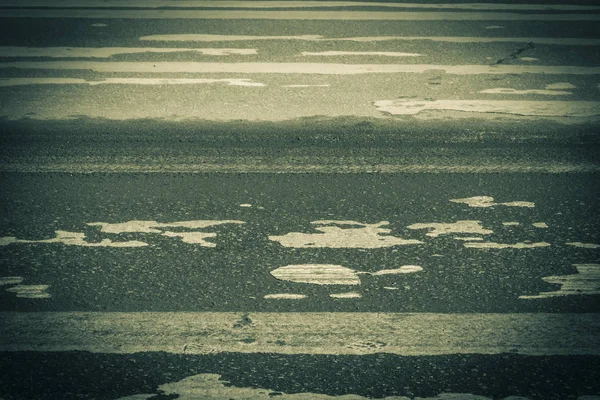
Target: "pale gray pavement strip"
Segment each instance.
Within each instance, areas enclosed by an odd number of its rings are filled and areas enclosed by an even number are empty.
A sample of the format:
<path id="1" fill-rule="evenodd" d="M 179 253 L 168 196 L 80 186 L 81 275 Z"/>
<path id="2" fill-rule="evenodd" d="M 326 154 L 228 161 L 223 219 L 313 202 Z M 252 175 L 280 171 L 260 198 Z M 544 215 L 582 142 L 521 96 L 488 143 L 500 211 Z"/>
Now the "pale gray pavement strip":
<path id="1" fill-rule="evenodd" d="M 600 322 L 597 314 L 435 314 L 351 313 L 99 313 L 74 312 L 70 313 L 0 313 L 0 351 L 62 351 L 77 350 L 107 353 L 131 353 L 149 351 L 201 354 L 220 352 L 297 354 L 361 354 L 386 353 L 402 355 L 482 354 L 495 354 L 507 352 L 526 355 L 600 355 L 600 347 L 597 338 Z M 367 345 L 375 339 L 378 346 Z"/>

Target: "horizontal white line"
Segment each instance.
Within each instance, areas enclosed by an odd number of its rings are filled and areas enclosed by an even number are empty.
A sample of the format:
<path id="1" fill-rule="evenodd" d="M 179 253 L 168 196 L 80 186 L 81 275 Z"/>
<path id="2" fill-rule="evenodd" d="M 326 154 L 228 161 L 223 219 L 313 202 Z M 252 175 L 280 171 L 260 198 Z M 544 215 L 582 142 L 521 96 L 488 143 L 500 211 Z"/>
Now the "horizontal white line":
<path id="1" fill-rule="evenodd" d="M 113 47 L 90 48 L 82 47 L 44 47 L 40 48 L 26 47 L 0 47 L 0 57 L 48 57 L 59 58 L 72 57 L 107 58 L 121 54 L 160 53 L 193 52 L 205 55 L 221 56 L 225 56 L 233 54 L 244 55 L 253 55 L 258 53 L 256 49 L 205 48 L 143 48 Z"/>
<path id="2" fill-rule="evenodd" d="M 301 54 L 304 56 L 380 56 L 403 57 L 418 57 L 423 55 L 416 53 L 394 52 L 390 52 L 374 51 L 369 52 L 343 51 L 323 51 L 321 52 L 302 52 Z"/>
<path id="3" fill-rule="evenodd" d="M 391 20 L 422 21 L 448 20 L 457 21 L 600 21 L 600 14 L 554 14 L 539 14 L 496 12 L 433 12 L 357 11 L 265 11 L 243 10 L 218 11 L 214 10 L 170 10 L 88 9 L 3 9 L 0 18 L 74 18 L 119 19 L 263 19 L 286 20 Z"/>
<path id="4" fill-rule="evenodd" d="M 91 81 L 75 78 L 0 78 L 0 87 L 35 85 L 45 85 L 50 84 L 54 85 L 75 84 L 81 84 L 93 86 L 102 85 L 187 85 L 202 84 L 225 83 L 231 86 L 260 87 L 267 86 L 259 82 L 254 82 L 249 79 L 190 79 L 164 78 L 108 78 L 101 80 Z"/>
<path id="5" fill-rule="evenodd" d="M 153 35 L 143 36 L 138 39 L 145 41 L 179 41 L 202 42 L 239 41 L 274 40 L 330 41 L 376 42 L 381 41 L 414 41 L 423 40 L 441 42 L 468 43 L 528 43 L 558 45 L 586 45 L 593 46 L 600 45 L 600 39 L 580 38 L 514 37 L 462 37 L 440 36 L 377 36 L 328 38 L 318 35 L 265 36 L 255 35 L 227 35 L 205 34 L 167 34 L 165 35 Z"/>
<path id="6" fill-rule="evenodd" d="M 85 61 L 31 61 L 29 62 L 12 62 L 0 63 L 0 69 L 34 69 L 57 70 L 89 70 L 97 72 L 127 72 L 150 73 L 229 73 L 304 74 L 341 75 L 382 73 L 421 73 L 434 70 L 459 75 L 494 74 L 525 74 L 529 73 L 538 74 L 593 75 L 600 75 L 600 67 L 508 65 L 448 65 L 426 64 L 347 64 L 325 63 L 245 63 L 183 62 L 107 62 Z"/>
<path id="7" fill-rule="evenodd" d="M 363 2 L 343 1 L 241 1 L 203 0 L 202 2 L 185 0 L 147 0 L 142 2 L 135 0 L 89 0 L 85 1 L 77 0 L 55 0 L 51 4 L 46 0 L 1 0 L 0 7 L 24 7 L 62 8 L 66 7 L 77 8 L 117 8 L 121 7 L 158 8 L 209 8 L 213 7 L 226 8 L 284 8 L 333 7 L 345 7 L 350 6 L 363 7 L 410 8 L 439 9 L 499 10 L 566 11 L 587 11 L 600 10 L 597 6 L 570 5 L 564 4 L 557 5 L 551 4 L 546 5 L 540 4 L 508 4 L 474 3 L 457 4 L 441 3 L 432 4 L 408 3 Z"/>
<path id="8" fill-rule="evenodd" d="M 424 111 L 439 110 L 446 110 L 479 113 L 490 113 L 509 114 L 527 116 L 562 117 L 591 117 L 600 115 L 600 102 L 588 101 L 534 101 L 500 100 L 435 100 L 417 101 L 405 99 L 398 100 L 381 100 L 374 103 L 379 110 L 393 115 L 413 115 Z"/>
<path id="9" fill-rule="evenodd" d="M 302 354 L 357 354 L 388 353 L 402 355 L 487 354 L 513 353 L 528 355 L 600 355 L 600 346 L 596 333 L 600 328 L 600 314 L 540 314 L 524 313 L 502 314 L 372 313 L 300 313 L 162 312 L 109 313 L 95 312 L 32 312 L 26 313 L 4 312 L 0 314 L 0 351 L 87 351 L 101 353 L 126 353 L 158 351 L 173 353 L 216 353 L 220 352 Z M 380 344 L 374 347 L 366 345 L 374 342 Z"/>

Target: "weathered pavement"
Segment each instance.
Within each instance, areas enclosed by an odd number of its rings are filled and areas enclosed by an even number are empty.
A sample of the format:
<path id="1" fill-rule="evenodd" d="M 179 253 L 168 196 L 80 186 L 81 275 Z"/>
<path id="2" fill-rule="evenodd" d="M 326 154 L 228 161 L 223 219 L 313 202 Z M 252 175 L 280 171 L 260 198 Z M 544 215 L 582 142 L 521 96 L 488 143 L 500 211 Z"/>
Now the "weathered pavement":
<path id="1" fill-rule="evenodd" d="M 591 2 L 524 4 L 309 2 L 87 2 L 65 1 L 47 3 L 0 1 L 0 187 L 0 398 L 5 399 L 392 399 L 598 399 L 600 387 L 598 160 L 599 8 Z"/>

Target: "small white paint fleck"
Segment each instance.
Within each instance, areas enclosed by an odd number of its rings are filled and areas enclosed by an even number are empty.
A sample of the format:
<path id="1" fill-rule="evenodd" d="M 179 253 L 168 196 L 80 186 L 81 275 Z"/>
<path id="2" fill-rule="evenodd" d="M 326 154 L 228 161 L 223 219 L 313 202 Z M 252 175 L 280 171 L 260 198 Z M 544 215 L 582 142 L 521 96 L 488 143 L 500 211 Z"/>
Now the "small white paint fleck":
<path id="1" fill-rule="evenodd" d="M 520 57 L 519 60 L 529 62 L 538 61 L 538 59 L 533 57 Z"/>
<path id="2" fill-rule="evenodd" d="M 433 254 L 432 257 L 444 257 L 444 255 L 440 254 Z"/>
<path id="3" fill-rule="evenodd" d="M 16 285 L 22 282 L 24 279 L 23 277 L 15 276 L 9 276 L 7 277 L 0 277 L 0 286 L 7 285 Z"/>
<path id="4" fill-rule="evenodd" d="M 107 25 L 108 24 L 100 23 L 95 23 L 90 25 L 93 27 L 106 27 Z"/>
<path id="5" fill-rule="evenodd" d="M 329 295 L 330 297 L 339 299 L 354 298 L 358 298 L 362 297 L 360 293 L 356 292 L 345 292 L 347 293 L 343 293 L 331 294 Z"/>
<path id="6" fill-rule="evenodd" d="M 554 96 L 563 95 L 571 95 L 573 92 L 566 91 L 552 90 L 532 89 L 520 90 L 509 88 L 493 88 L 489 89 L 486 89 L 479 92 L 485 94 L 500 94 L 523 95 L 535 94 L 540 95 L 550 95 Z"/>
<path id="7" fill-rule="evenodd" d="M 577 87 L 568 82 L 556 82 L 558 83 L 554 83 L 546 85 L 545 88 L 550 90 L 569 89 L 573 89 Z"/>
<path id="8" fill-rule="evenodd" d="M 293 232 L 278 236 L 269 236 L 269 240 L 278 242 L 285 247 L 306 248 L 328 247 L 329 248 L 375 248 L 390 247 L 398 245 L 418 244 L 423 242 L 418 240 L 408 239 L 404 239 L 389 235 L 392 230 L 380 227 L 390 224 L 386 221 L 382 221 L 374 224 L 369 224 L 353 221 L 327 220 L 312 221 L 312 225 L 326 225 L 314 228 L 321 233 L 307 233 Z M 336 226 L 326 226 L 328 225 L 338 225 Z"/>
<path id="9" fill-rule="evenodd" d="M 437 237 L 444 234 L 463 233 L 480 234 L 485 235 L 493 233 L 493 230 L 486 229 L 481 226 L 481 221 L 462 220 L 452 223 L 418 223 L 407 226 L 407 228 L 415 230 L 420 229 L 430 229 L 431 231 L 425 235 L 432 237 Z"/>
<path id="10" fill-rule="evenodd" d="M 300 294 L 281 293 L 279 294 L 268 294 L 263 297 L 266 299 L 303 299 L 307 297 L 306 295 Z"/>
<path id="11" fill-rule="evenodd" d="M 423 268 L 419 266 L 415 265 L 406 265 L 396 269 L 386 269 L 371 273 L 364 273 L 374 276 L 386 275 L 397 274 L 404 274 L 418 272 L 423 270 Z"/>
<path id="12" fill-rule="evenodd" d="M 544 222 L 535 222 L 537 223 L 532 223 L 532 227 L 533 226 L 537 228 L 541 228 L 544 229 L 550 227 Z"/>
<path id="13" fill-rule="evenodd" d="M 454 237 L 455 240 L 466 241 L 483 241 L 484 239 L 480 237 Z"/>
<path id="14" fill-rule="evenodd" d="M 510 244 L 490 242 L 469 242 L 464 244 L 464 246 L 469 248 L 486 249 L 505 249 L 509 248 L 518 249 L 526 249 L 547 247 L 551 246 L 550 244 L 545 242 L 529 243 L 520 243 Z"/>
<path id="15" fill-rule="evenodd" d="M 383 289 L 388 290 L 398 290 L 400 289 L 396 287 L 392 287 L 387 286 L 383 287 Z"/>
<path id="16" fill-rule="evenodd" d="M 600 245 L 598 244 L 591 243 L 573 242 L 567 242 L 566 245 L 571 246 L 582 248 L 595 249 L 600 248 Z"/>
<path id="17" fill-rule="evenodd" d="M 252 207 L 252 206 L 251 204 L 243 203 L 245 204 L 241 204 L 238 206 L 246 208 Z"/>
<path id="18" fill-rule="evenodd" d="M 448 201 L 458 203 L 465 203 L 470 207 L 474 207 L 485 208 L 495 206 L 522 207 L 531 208 L 535 207 L 535 203 L 531 202 L 522 201 L 518 201 L 498 203 L 494 202 L 494 198 L 489 196 L 475 196 L 473 197 L 457 199 L 451 199 Z"/>
<path id="19" fill-rule="evenodd" d="M 300 264 L 298 265 L 290 265 L 278 268 L 269 273 L 277 279 L 300 283 L 306 283 L 322 285 L 360 285 L 360 279 L 355 271 L 340 265 L 324 264 Z"/>
<path id="20" fill-rule="evenodd" d="M 18 285 L 5 290 L 8 292 L 14 292 L 18 298 L 49 298 L 50 294 L 45 292 L 49 287 L 49 285 Z"/>
<path id="21" fill-rule="evenodd" d="M 502 224 L 505 226 L 518 226 L 521 224 L 518 222 L 503 222 Z"/>
<path id="22" fill-rule="evenodd" d="M 576 295 L 596 295 L 600 294 L 600 264 L 574 264 L 577 273 L 569 275 L 553 276 L 543 277 L 542 280 L 548 283 L 557 284 L 561 285 L 560 291 L 542 292 L 537 295 L 530 295 L 520 296 L 521 299 L 530 299 L 545 298 L 557 296 Z"/>

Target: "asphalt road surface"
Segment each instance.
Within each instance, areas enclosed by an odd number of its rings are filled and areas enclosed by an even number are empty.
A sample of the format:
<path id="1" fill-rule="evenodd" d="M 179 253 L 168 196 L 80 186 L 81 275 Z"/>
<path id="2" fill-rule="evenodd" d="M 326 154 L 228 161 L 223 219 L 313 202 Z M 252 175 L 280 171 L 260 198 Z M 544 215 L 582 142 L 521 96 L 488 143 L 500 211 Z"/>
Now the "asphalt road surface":
<path id="1" fill-rule="evenodd" d="M 0 400 L 11 399 L 396 399 L 409 400 L 566 399 L 600 399 L 600 141 L 598 137 L 600 114 L 600 8 L 592 1 L 453 2 L 205 1 L 20 1 L 0 0 Z"/>

